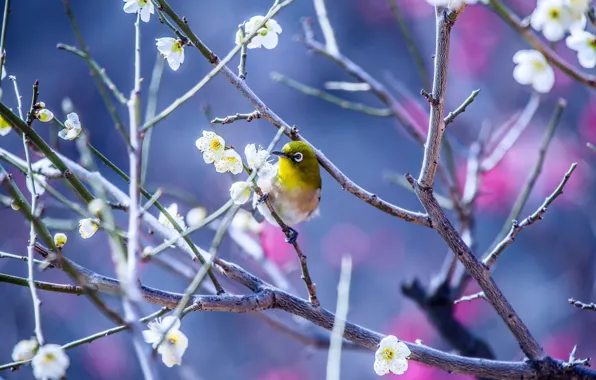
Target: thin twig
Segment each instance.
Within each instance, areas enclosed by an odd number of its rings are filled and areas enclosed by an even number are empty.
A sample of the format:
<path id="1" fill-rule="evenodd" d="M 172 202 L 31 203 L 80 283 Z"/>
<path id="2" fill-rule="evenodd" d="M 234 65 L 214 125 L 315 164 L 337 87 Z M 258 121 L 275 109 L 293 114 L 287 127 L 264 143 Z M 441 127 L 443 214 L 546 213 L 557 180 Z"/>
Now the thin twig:
<path id="1" fill-rule="evenodd" d="M 227 116 L 223 118 L 215 118 L 210 121 L 213 124 L 230 124 L 236 121 L 241 120 L 246 120 L 246 122 L 250 122 L 254 120 L 262 118 L 262 114 L 258 111 L 254 111 L 250 113 L 244 114 L 237 113 L 234 115 Z"/>
<path id="2" fill-rule="evenodd" d="M 243 43 L 241 49 L 240 56 L 240 60 L 238 68 L 238 77 L 243 80 L 246 80 L 247 73 L 246 69 L 247 53 L 247 43 Z M 241 39 L 242 40 L 244 40 L 245 36 L 245 24 L 244 22 L 238 26 Z"/>
<path id="3" fill-rule="evenodd" d="M 144 122 L 146 122 L 154 117 L 156 113 L 159 90 L 165 62 L 158 51 L 152 74 L 148 92 L 148 97 L 147 106 L 144 119 Z M 145 182 L 148 168 L 151 139 L 153 132 L 150 130 L 144 134 L 142 141 L 141 162 L 141 178 L 140 185 L 143 186 Z"/>
<path id="4" fill-rule="evenodd" d="M 315 9 L 317 16 L 323 35 L 325 42 L 325 47 L 328 52 L 333 55 L 339 54 L 339 50 L 337 42 L 334 33 L 334 31 L 329 20 L 324 0 L 313 0 Z"/>
<path id="5" fill-rule="evenodd" d="M 587 310 L 596 311 L 596 303 L 584 303 L 574 299 L 575 298 L 570 298 L 568 301 L 570 304 L 574 306 L 583 310 Z"/>
<path id="6" fill-rule="evenodd" d="M 33 309 L 35 325 L 35 335 L 39 345 L 44 345 L 45 341 L 42 329 L 40 308 L 41 302 L 37 294 L 34 278 L 34 248 L 37 239 L 37 235 L 34 222 L 32 220 L 30 227 L 29 241 L 27 246 L 28 268 L 28 275 L 27 279 L 33 303 Z M 25 134 L 23 134 L 22 139 L 27 165 L 27 176 L 30 181 L 31 207 L 31 214 L 36 217 L 37 211 L 37 207 L 38 195 L 36 187 L 29 148 Z M 31 106 L 29 114 L 33 114 L 38 96 L 37 81 L 33 88 L 33 93 Z M 15 90 L 19 107 L 19 112 L 21 115 L 21 97 L 18 91 L 17 83 L 15 78 L 14 82 Z"/>
<path id="7" fill-rule="evenodd" d="M 473 102 L 480 91 L 480 89 L 479 89 L 472 91 L 471 95 L 455 110 L 449 113 L 445 118 L 444 123 L 446 127 L 449 124 L 454 121 L 457 116 L 466 111 L 467 107 Z"/>
<path id="8" fill-rule="evenodd" d="M 577 165 L 577 163 L 573 163 L 561 182 L 552 194 L 548 196 L 540 207 L 532 214 L 525 219 L 520 223 L 514 220 L 510 231 L 504 239 L 489 253 L 482 260 L 483 264 L 490 268 L 496 261 L 498 257 L 507 247 L 513 243 L 518 233 L 525 228 L 533 224 L 539 220 L 541 220 L 550 205 L 559 195 L 563 194 L 563 189 Z"/>
<path id="9" fill-rule="evenodd" d="M 505 136 L 499 139 L 500 141 L 498 145 L 482 162 L 481 167 L 483 172 L 489 171 L 497 165 L 516 142 L 529 124 L 537 109 L 540 103 L 540 95 L 537 93 L 533 93 L 529 101 L 524 109 Z"/>
<path id="10" fill-rule="evenodd" d="M 126 321 L 133 326 L 131 327 L 133 346 L 145 380 L 151 380 L 155 378 L 155 372 L 144 350 L 144 342 L 141 325 L 138 321 L 138 316 L 135 309 L 138 309 L 141 298 L 140 288 L 138 284 L 138 258 L 140 243 L 140 238 L 139 234 L 141 217 L 139 194 L 141 163 L 141 140 L 138 129 L 140 124 L 141 61 L 141 51 L 140 12 L 138 12 L 135 24 L 135 44 L 134 77 L 133 88 L 128 102 L 129 124 L 129 133 L 130 149 L 128 150 L 130 174 L 128 216 L 127 273 L 125 277 L 126 282 L 121 284 L 123 292 L 122 302 Z"/>
<path id="11" fill-rule="evenodd" d="M 388 117 L 393 115 L 390 109 L 374 108 L 360 103 L 352 102 L 333 95 L 328 93 L 293 80 L 277 72 L 271 73 L 271 78 L 275 81 L 286 85 L 304 94 L 317 97 L 334 104 L 342 108 L 364 113 L 373 116 Z"/>
<path id="12" fill-rule="evenodd" d="M 66 51 L 78 56 L 86 60 L 89 64 L 93 74 L 99 77 L 103 83 L 112 93 L 119 103 L 125 105 L 127 101 L 126 97 L 122 94 L 114 83 L 107 74 L 105 69 L 101 67 L 98 63 L 85 52 L 73 46 L 61 43 L 56 46 L 57 49 Z"/>
<path id="13" fill-rule="evenodd" d="M 394 15 L 401 31 L 405 39 L 407 47 L 413 59 L 419 75 L 422 87 L 425 88 L 430 88 L 430 83 L 428 75 L 422 55 L 413 37 L 403 16 L 402 15 L 398 5 L 398 0 L 388 0 L 388 4 Z"/>
<path id="14" fill-rule="evenodd" d="M 538 156 L 535 166 L 523 189 L 516 200 L 514 205 L 509 215 L 506 220 L 507 221 L 491 245 L 490 250 L 494 249 L 499 242 L 505 237 L 510 229 L 510 221 L 518 219 L 527 201 L 542 170 L 548 149 L 560 120 L 562 113 L 566 106 L 566 101 L 560 98 L 552 115 L 539 149 Z"/>
<path id="15" fill-rule="evenodd" d="M 343 337 L 349 308 L 349 294 L 351 278 L 352 264 L 351 256 L 346 255 L 342 257 L 340 278 L 338 286 L 338 296 L 336 310 L 336 317 L 331 334 L 326 372 L 326 380 L 340 380 L 341 366 L 341 354 L 343 341 Z"/>
<path id="16" fill-rule="evenodd" d="M 10 10 L 10 0 L 5 0 L 5 4 L 3 14 L 2 25 L 0 35 L 0 76 L 3 71 L 4 66 L 6 58 L 5 51 L 6 33 L 8 22 L 8 18 Z M 0 90 L 1 88 L 1 80 L 0 82 Z"/>
<path id="17" fill-rule="evenodd" d="M 449 19 L 448 9 L 441 7 L 436 7 L 436 40 L 434 66 L 433 86 L 430 104 L 431 108 L 429 122 L 429 130 L 425 144 L 423 161 L 420 173 L 417 181 L 422 187 L 431 189 L 433 186 L 436 172 L 439 160 L 439 153 L 443 136 L 445 130 L 444 111 L 446 92 L 449 54 L 450 40 L 450 33 L 453 21 Z"/>
<path id="18" fill-rule="evenodd" d="M 372 93 L 376 95 L 391 111 L 393 115 L 402 125 L 408 134 L 410 134 L 418 143 L 422 145 L 424 141 L 424 137 L 421 132 L 422 129 L 405 109 L 381 83 L 371 76 L 355 63 L 340 53 L 332 54 L 326 50 L 325 46 L 314 39 L 314 34 L 312 28 L 312 20 L 308 19 L 304 19 L 302 23 L 304 32 L 304 41 L 305 45 L 315 52 L 328 58 L 342 68 L 349 74 L 361 81 L 370 85 Z"/>
<path id="19" fill-rule="evenodd" d="M 482 291 L 468 296 L 464 296 L 454 301 L 454 304 L 457 304 L 463 302 L 469 302 L 478 299 L 482 299 L 486 300 L 487 299 L 485 294 Z"/>
<path id="20" fill-rule="evenodd" d="M 70 22 L 78 44 L 80 48 L 85 55 L 83 57 L 86 61 L 91 71 L 92 76 L 108 110 L 114 122 L 116 129 L 121 135 L 128 148 L 131 149 L 130 142 L 125 129 L 116 109 L 104 86 L 101 76 L 101 71 L 96 70 L 97 68 L 92 62 L 88 47 L 83 38 L 75 17 L 70 6 L 70 0 L 62 0 L 66 14 Z"/>

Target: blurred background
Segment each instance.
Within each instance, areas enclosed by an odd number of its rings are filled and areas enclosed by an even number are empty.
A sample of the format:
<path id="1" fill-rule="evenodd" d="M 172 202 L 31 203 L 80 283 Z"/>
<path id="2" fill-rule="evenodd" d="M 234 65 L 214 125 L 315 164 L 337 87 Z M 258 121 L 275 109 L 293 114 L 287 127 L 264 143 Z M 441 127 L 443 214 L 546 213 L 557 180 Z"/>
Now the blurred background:
<path id="1" fill-rule="evenodd" d="M 565 360 L 576 343 L 579 357 L 596 356 L 596 341 L 592 328 L 596 314 L 571 307 L 566 300 L 572 296 L 585 302 L 593 302 L 596 234 L 594 184 L 595 153 L 586 148 L 586 141 L 596 142 L 596 95 L 557 70 L 555 88 L 541 99 L 539 109 L 521 138 L 497 167 L 484 175 L 477 204 L 477 255 L 483 254 L 500 231 L 537 158 L 539 144 L 558 97 L 566 98 L 568 105 L 547 155 L 543 171 L 521 217 L 531 214 L 556 187 L 573 161 L 579 165 L 562 194 L 549 209 L 544 220 L 523 231 L 497 262 L 494 279 L 549 355 Z M 299 226 L 300 238 L 323 307 L 334 310 L 342 255 L 351 254 L 353 261 L 349 318 L 354 323 L 410 341 L 417 339 L 439 349 L 451 350 L 413 302 L 402 295 L 401 284 L 418 277 L 425 285 L 440 269 L 448 249 L 437 233 L 390 216 L 349 195 L 324 171 L 321 217 Z M 268 106 L 290 124 L 296 124 L 302 134 L 359 185 L 389 201 L 411 210 L 423 210 L 412 192 L 386 180 L 387 173 L 418 173 L 423 152 L 393 118 L 376 117 L 346 110 L 273 81 L 270 75 L 274 71 L 321 90 L 325 82 L 354 80 L 332 62 L 311 52 L 293 37 L 301 35 L 301 17 L 316 17 L 312 1 L 296 1 L 274 17 L 284 30 L 275 50 L 256 49 L 248 51 L 248 84 Z M 56 49 L 56 43 L 77 44 L 60 0 L 12 1 L 6 46 L 8 75 L 15 75 L 27 106 L 33 81 L 40 79 L 40 98 L 62 121 L 61 101 L 70 97 L 93 144 L 120 167 L 128 168 L 125 145 L 114 127 L 83 59 Z M 154 129 L 146 187 L 165 189 L 162 203 L 178 202 L 182 216 L 198 204 L 213 212 L 229 199 L 231 176 L 219 174 L 204 162 L 194 143 L 203 130 L 214 130 L 241 151 L 248 142 L 267 146 L 277 130 L 264 120 L 210 126 L 205 106 L 217 117 L 253 111 L 248 101 L 219 75 Z M 473 104 L 449 127 L 448 134 L 454 142 L 460 184 L 465 180 L 467 149 L 486 121 L 498 128 L 527 103 L 532 91 L 514 81 L 512 55 L 529 45 L 490 10 L 482 6 L 468 6 L 453 31 L 446 110 L 454 109 L 476 88 L 482 91 Z M 193 312 L 184 319 L 181 329 L 190 339 L 181 367 L 157 366 L 165 379 L 322 379 L 328 351 L 306 347 L 253 315 Z M 341 52 L 387 86 L 422 125 L 426 125 L 428 106 L 420 95 L 421 83 L 403 37 L 386 0 L 326 0 L 327 8 Z M 123 1 L 96 2 L 70 0 L 90 52 L 124 94 L 129 95 L 133 79 L 134 16 L 122 12 Z M 187 19 L 193 30 L 220 58 L 233 48 L 237 25 L 255 15 L 265 14 L 272 2 L 235 0 L 200 2 L 172 0 L 171 6 Z M 141 378 L 128 334 L 120 333 L 67 351 L 72 361 L 67 375 L 73 379 Z M 63 344 L 113 326 L 83 297 L 40 291 L 44 331 L 47 342 Z M 8 363 L 14 343 L 33 335 L 33 318 L 29 289 L 0 283 L 0 362 Z M 456 318 L 489 344 L 499 360 L 521 360 L 519 346 L 488 302 L 478 300 L 456 305 Z M 114 277 L 106 234 L 100 231 L 90 240 L 83 240 L 76 230 L 77 216 L 61 208 L 45 193 L 46 215 L 75 221 L 63 254 L 95 271 Z M 174 73 L 166 64 L 159 95 L 158 112 L 200 80 L 212 67 L 197 51 L 187 47 L 185 63 Z M 428 68 L 432 65 L 435 37 L 433 8 L 421 0 L 397 0 Z M 267 225 L 259 238 L 268 257 L 283 270 L 300 296 L 306 297 L 295 254 L 275 228 Z M 30 228 L 21 215 L 8 208 L 0 208 L 0 250 L 24 256 Z M 145 96 L 156 57 L 155 38 L 172 35 L 153 15 L 151 22 L 142 24 L 142 72 Z M 374 379 L 373 352 L 345 351 L 342 358 L 342 379 Z M 150 263 L 141 266 L 142 283 L 181 293 L 189 282 Z M 262 269 L 226 237 L 219 254 L 266 278 Z M 407 379 L 469 379 L 411 362 Z M 383 104 L 372 94 L 364 92 L 333 92 L 340 97 L 382 108 Z M 26 277 L 26 263 L 0 259 L 0 272 Z M 1 146 L 24 158 L 21 139 L 14 132 L 0 139 Z M 58 269 L 36 273 L 36 279 L 67 284 L 69 279 Z M 524 18 L 532 11 L 535 1 L 505 2 Z M 194 242 L 206 248 L 214 232 L 206 228 L 192 235 Z M 16 107 L 11 81 L 3 80 L 3 103 Z M 31 379 L 30 367 L 0 374 L 5 379 Z M 78 160 L 75 143 L 60 141 L 60 151 Z M 37 123 L 35 128 L 44 138 L 58 132 L 54 125 Z M 128 185 L 100 163 L 102 173 L 125 191 Z M 576 66 L 575 54 L 560 43 L 559 54 Z M 10 167 L 17 183 L 25 189 L 23 176 Z M 72 199 L 77 199 L 65 185 L 53 182 Z M 269 311 L 292 325 L 290 315 Z M 120 308 L 120 300 L 106 298 L 113 307 Z M 472 280 L 466 294 L 478 291 Z M 126 122 L 126 107 L 120 106 L 119 112 Z M 223 283 L 238 293 L 245 290 Z M 316 38 L 323 39 L 315 22 Z M 237 58 L 228 65 L 235 71 Z M 158 309 L 147 304 L 147 313 Z M 117 215 L 124 224 L 126 215 Z"/>

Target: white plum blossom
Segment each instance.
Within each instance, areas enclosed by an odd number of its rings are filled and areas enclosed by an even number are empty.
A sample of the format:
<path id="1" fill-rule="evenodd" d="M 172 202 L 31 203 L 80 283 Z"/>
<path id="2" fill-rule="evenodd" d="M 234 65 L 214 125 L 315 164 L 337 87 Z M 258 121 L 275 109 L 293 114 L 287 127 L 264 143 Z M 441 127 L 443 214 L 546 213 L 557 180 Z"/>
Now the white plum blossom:
<path id="1" fill-rule="evenodd" d="M 206 163 L 212 163 L 218 160 L 223 157 L 225 149 L 225 142 L 223 138 L 214 132 L 208 131 L 202 131 L 203 136 L 196 140 L 196 146 L 203 154 L 203 158 Z"/>
<path id="2" fill-rule="evenodd" d="M 566 38 L 566 45 L 571 49 L 577 52 L 577 54 L 580 65 L 586 68 L 592 68 L 596 67 L 596 35 L 583 30 L 572 30 L 571 35 Z"/>
<path id="3" fill-rule="evenodd" d="M 575 30 L 584 30 L 586 26 L 587 22 L 586 13 L 589 11 L 590 7 L 591 0 L 567 0 L 567 5 L 570 10 L 572 18 L 572 23 L 569 28 L 570 33 Z"/>
<path id="4" fill-rule="evenodd" d="M 374 369 L 377 375 L 382 376 L 391 372 L 398 375 L 404 374 L 408 367 L 408 358 L 411 353 L 409 349 L 405 343 L 401 342 L 394 336 L 390 335 L 382 339 L 376 352 L 375 355 Z"/>
<path id="5" fill-rule="evenodd" d="M 82 127 L 78 115 L 75 113 L 71 113 L 67 115 L 67 119 L 64 123 L 65 128 L 59 131 L 59 137 L 66 140 L 72 140 L 78 137 L 82 130 Z"/>
<path id="6" fill-rule="evenodd" d="M 230 195 L 233 200 L 235 204 L 240 205 L 244 204 L 249 200 L 251 193 L 251 188 L 250 183 L 243 181 L 239 181 L 232 184 L 230 188 Z"/>
<path id="7" fill-rule="evenodd" d="M 96 232 L 98 230 L 99 224 L 97 220 L 89 218 L 87 218 L 79 221 L 79 232 L 81 236 L 83 239 L 87 239 L 93 236 Z"/>
<path id="8" fill-rule="evenodd" d="M 151 0 L 123 0 L 125 3 L 123 9 L 125 13 L 140 13 L 140 17 L 143 22 L 149 22 L 151 16 L 154 12 L 154 6 Z"/>
<path id="9" fill-rule="evenodd" d="M 231 223 L 231 228 L 239 230 L 248 233 L 259 234 L 263 229 L 263 224 L 259 223 L 252 215 L 251 213 L 247 211 L 239 208 Z"/>
<path id="10" fill-rule="evenodd" d="M 70 363 L 70 361 L 64 350 L 60 345 L 54 344 L 45 344 L 47 345 L 41 346 L 32 360 L 32 365 L 34 377 L 39 380 L 49 380 L 47 379 L 58 380 L 65 376 L 68 367 Z"/>
<path id="11" fill-rule="evenodd" d="M 190 210 L 189 211 L 186 216 L 186 222 L 190 228 L 198 225 L 201 224 L 207 215 L 207 210 L 203 207 L 195 207 Z"/>
<path id="12" fill-rule="evenodd" d="M 224 152 L 222 157 L 214 163 L 217 172 L 221 173 L 230 172 L 233 174 L 239 174 L 243 169 L 243 165 L 241 156 L 233 149 L 229 149 Z"/>
<path id="13" fill-rule="evenodd" d="M 143 331 L 143 335 L 146 342 L 152 345 L 153 349 L 157 347 L 157 351 L 162 357 L 162 361 L 167 367 L 171 367 L 175 365 L 181 365 L 182 357 L 188 346 L 188 340 L 184 333 L 179 330 L 181 323 L 177 317 L 171 316 L 167 316 L 162 320 L 158 318 L 148 324 L 149 330 Z M 172 326 L 167 333 L 161 344 L 159 344 L 165 331 L 171 326 Z"/>
<path id="14" fill-rule="evenodd" d="M 11 132 L 12 128 L 10 124 L 2 117 L 0 115 L 0 136 L 5 136 L 9 133 Z"/>
<path id="15" fill-rule="evenodd" d="M 35 174 L 34 172 L 33 177 L 35 185 L 35 193 L 38 195 L 43 195 L 46 191 L 45 187 L 47 180 L 45 176 L 40 174 Z M 33 188 L 31 180 L 29 176 L 27 176 L 26 181 L 26 186 L 30 193 L 33 194 Z"/>
<path id="16" fill-rule="evenodd" d="M 178 207 L 177 203 L 173 203 L 165 209 L 169 215 L 173 217 L 178 225 L 185 230 L 186 226 L 184 219 L 178 212 Z M 158 222 L 166 227 L 173 228 L 172 224 L 164 213 L 160 213 L 158 218 Z"/>
<path id="17" fill-rule="evenodd" d="M 250 49 L 264 47 L 267 49 L 272 49 L 276 47 L 278 43 L 278 34 L 282 34 L 282 28 L 275 20 L 269 19 L 264 26 L 257 30 L 258 32 L 246 46 Z M 263 20 L 265 16 L 252 16 L 248 22 L 246 22 L 244 27 L 245 31 L 245 36 L 247 36 L 254 32 L 259 25 Z M 242 40 L 241 32 L 239 30 L 236 35 L 236 44 L 240 44 Z"/>
<path id="18" fill-rule="evenodd" d="M 36 339 L 32 338 L 33 339 L 19 341 L 14 347 L 12 353 L 12 361 L 22 361 L 29 360 L 33 358 L 38 347 L 38 343 Z"/>
<path id="19" fill-rule="evenodd" d="M 533 28 L 538 31 L 542 31 L 545 38 L 550 41 L 559 41 L 564 37 L 566 32 L 574 23 L 574 16 L 571 9 L 568 4 L 567 0 L 539 0 L 537 5 L 530 18 L 530 23 Z"/>
<path id="20" fill-rule="evenodd" d="M 165 37 L 156 39 L 156 44 L 157 48 L 162 55 L 167 59 L 168 63 L 172 70 L 176 71 L 184 61 L 184 45 L 183 41 L 179 40 L 169 37 Z"/>
<path id="21" fill-rule="evenodd" d="M 63 233 L 56 233 L 54 236 L 54 245 L 55 243 L 56 247 L 61 248 L 66 244 L 67 240 L 67 235 Z"/>
<path id="22" fill-rule="evenodd" d="M 54 114 L 49 110 L 44 108 L 39 110 L 35 113 L 36 118 L 42 122 L 47 122 L 51 121 L 54 117 Z"/>
<path id="23" fill-rule="evenodd" d="M 513 72 L 514 79 L 519 83 L 523 85 L 531 85 L 538 93 L 548 93 L 553 87 L 555 79 L 554 71 L 547 61 L 543 54 L 535 50 L 520 50 L 514 54 L 513 61 L 516 65 Z"/>
<path id="24" fill-rule="evenodd" d="M 261 147 L 258 147 L 254 144 L 248 144 L 245 148 L 245 154 L 248 167 L 253 170 L 259 168 L 267 170 L 267 166 L 270 166 L 271 164 L 268 160 L 269 156 L 269 152 Z"/>

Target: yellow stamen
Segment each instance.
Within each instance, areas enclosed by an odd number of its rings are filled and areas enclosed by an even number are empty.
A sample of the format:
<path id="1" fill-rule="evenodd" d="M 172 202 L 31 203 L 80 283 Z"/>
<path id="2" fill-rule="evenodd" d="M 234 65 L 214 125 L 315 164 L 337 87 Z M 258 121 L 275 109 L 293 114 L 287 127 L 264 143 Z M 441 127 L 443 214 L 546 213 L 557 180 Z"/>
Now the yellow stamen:
<path id="1" fill-rule="evenodd" d="M 392 360 L 395 354 L 394 350 L 390 348 L 385 348 L 382 352 L 381 354 L 384 360 L 388 361 Z"/>

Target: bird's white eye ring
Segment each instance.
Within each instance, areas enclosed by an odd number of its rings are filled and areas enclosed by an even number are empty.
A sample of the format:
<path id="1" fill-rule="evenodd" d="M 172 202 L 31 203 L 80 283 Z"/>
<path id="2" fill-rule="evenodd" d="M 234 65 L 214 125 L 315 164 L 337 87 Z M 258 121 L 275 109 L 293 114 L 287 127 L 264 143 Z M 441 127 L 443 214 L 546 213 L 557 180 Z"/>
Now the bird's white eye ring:
<path id="1" fill-rule="evenodd" d="M 303 154 L 299 152 L 293 155 L 293 160 L 296 162 L 301 162 L 303 159 Z"/>

